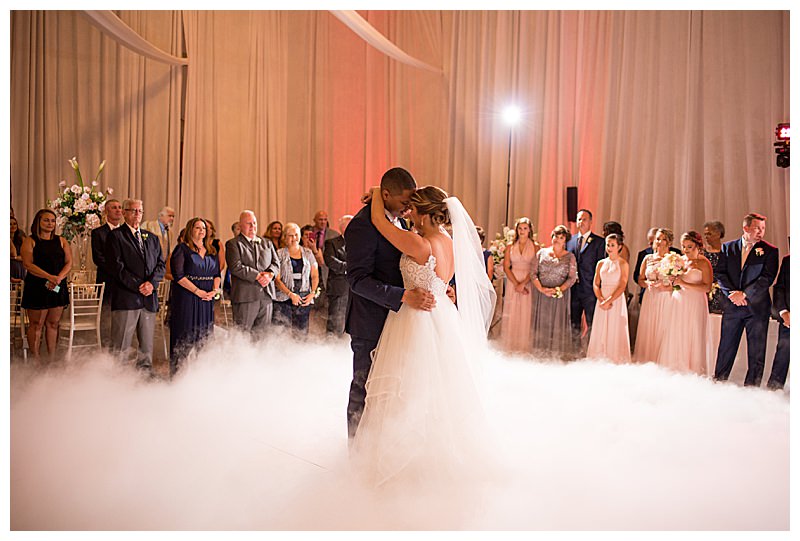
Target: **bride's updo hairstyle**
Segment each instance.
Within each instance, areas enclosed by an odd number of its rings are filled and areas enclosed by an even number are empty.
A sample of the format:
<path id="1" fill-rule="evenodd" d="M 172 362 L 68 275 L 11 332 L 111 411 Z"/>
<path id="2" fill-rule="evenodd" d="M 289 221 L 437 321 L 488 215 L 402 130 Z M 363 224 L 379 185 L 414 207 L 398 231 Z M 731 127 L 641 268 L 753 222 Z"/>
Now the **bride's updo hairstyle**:
<path id="1" fill-rule="evenodd" d="M 419 189 L 412 194 L 410 198 L 410 202 L 416 209 L 419 214 L 429 216 L 432 224 L 437 226 L 450 224 L 450 218 L 446 203 L 443 201 L 449 196 L 445 191 L 435 186 L 426 186 Z"/>

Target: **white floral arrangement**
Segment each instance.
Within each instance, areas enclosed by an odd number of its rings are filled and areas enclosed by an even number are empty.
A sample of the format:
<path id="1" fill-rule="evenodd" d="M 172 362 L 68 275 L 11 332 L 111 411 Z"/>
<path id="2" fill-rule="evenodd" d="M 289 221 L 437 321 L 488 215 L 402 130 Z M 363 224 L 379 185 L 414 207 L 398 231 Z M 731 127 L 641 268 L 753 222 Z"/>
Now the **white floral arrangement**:
<path id="1" fill-rule="evenodd" d="M 101 217 L 108 197 L 114 193 L 112 188 L 106 188 L 105 192 L 97 190 L 98 180 L 105 166 L 105 160 L 101 162 L 96 175 L 90 186 L 84 184 L 77 160 L 74 156 L 69 162 L 76 174 L 77 182 L 69 187 L 64 179 L 59 184 L 60 192 L 59 196 L 53 200 L 48 200 L 48 205 L 56 214 L 57 227 L 61 229 L 63 237 L 69 241 L 78 236 L 87 233 L 101 225 Z"/>
<path id="2" fill-rule="evenodd" d="M 672 286 L 673 290 L 681 290 L 680 286 L 674 283 L 675 278 L 685 273 L 686 271 L 687 262 L 683 256 L 671 251 L 661 258 L 659 265 L 659 270 L 661 275 L 668 277 L 669 282 Z"/>

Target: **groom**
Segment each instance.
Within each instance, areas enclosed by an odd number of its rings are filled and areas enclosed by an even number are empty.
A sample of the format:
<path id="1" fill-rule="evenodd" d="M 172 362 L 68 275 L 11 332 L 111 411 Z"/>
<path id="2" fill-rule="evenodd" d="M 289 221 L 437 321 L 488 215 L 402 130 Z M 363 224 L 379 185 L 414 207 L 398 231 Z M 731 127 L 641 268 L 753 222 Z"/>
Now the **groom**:
<path id="1" fill-rule="evenodd" d="M 351 441 L 355 434 L 364 409 L 366 393 L 365 385 L 371 366 L 371 353 L 376 347 L 390 309 L 396 312 L 403 303 L 415 309 L 430 310 L 435 306 L 434 295 L 423 289 L 405 290 L 399 266 L 401 253 L 382 236 L 371 222 L 371 205 L 367 204 L 353 218 L 344 233 L 346 246 L 347 278 L 351 291 L 347 309 L 345 330 L 351 337 L 351 348 L 353 352 L 353 373 L 347 410 L 348 436 Z M 416 188 L 415 181 L 409 172 L 398 167 L 388 170 L 382 177 L 380 186 L 387 219 L 399 228 L 405 229 L 405 224 L 399 217 L 410 205 L 410 198 Z"/>

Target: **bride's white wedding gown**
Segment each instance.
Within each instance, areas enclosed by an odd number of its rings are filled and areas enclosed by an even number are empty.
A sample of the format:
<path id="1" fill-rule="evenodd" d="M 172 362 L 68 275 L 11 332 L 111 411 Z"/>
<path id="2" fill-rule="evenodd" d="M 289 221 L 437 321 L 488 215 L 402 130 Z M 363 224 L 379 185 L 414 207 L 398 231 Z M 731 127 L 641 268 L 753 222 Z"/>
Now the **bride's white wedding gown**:
<path id="1" fill-rule="evenodd" d="M 435 274 L 436 260 L 432 254 L 423 266 L 406 255 L 402 255 L 400 265 L 405 289 L 422 288 L 432 291 L 436 300 L 435 308 L 430 313 L 403 305 L 397 313 L 390 311 L 373 358 L 373 363 L 366 386 L 367 394 L 365 409 L 353 443 L 354 458 L 359 469 L 366 475 L 368 483 L 378 486 L 394 480 L 429 481 L 437 478 L 452 479 L 470 476 L 485 463 L 486 421 L 473 372 L 481 348 L 469 347 L 477 342 L 469 337 L 455 306 L 446 294 L 447 284 Z"/>

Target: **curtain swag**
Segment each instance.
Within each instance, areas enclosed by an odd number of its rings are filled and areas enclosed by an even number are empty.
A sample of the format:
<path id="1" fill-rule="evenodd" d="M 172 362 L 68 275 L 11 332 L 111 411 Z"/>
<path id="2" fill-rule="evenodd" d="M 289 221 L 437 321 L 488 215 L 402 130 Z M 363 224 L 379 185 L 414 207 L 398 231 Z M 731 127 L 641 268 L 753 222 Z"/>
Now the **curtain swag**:
<path id="1" fill-rule="evenodd" d="M 83 13 L 93 25 L 113 39 L 129 49 L 151 59 L 174 65 L 188 65 L 188 59 L 174 56 L 164 52 L 147 41 L 126 24 L 110 10 L 84 10 Z"/>

